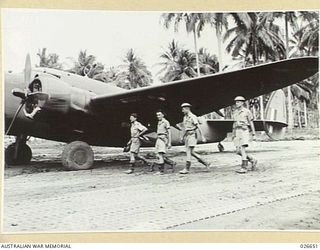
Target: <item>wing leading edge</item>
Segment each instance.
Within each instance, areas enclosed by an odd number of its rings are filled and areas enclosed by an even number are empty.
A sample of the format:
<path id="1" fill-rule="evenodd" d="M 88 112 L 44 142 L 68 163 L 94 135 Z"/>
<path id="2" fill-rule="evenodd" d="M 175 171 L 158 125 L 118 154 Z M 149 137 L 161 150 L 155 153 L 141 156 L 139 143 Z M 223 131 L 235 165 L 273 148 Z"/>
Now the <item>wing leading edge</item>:
<path id="1" fill-rule="evenodd" d="M 198 78 L 194 78 L 157 85 L 133 90 L 118 94 L 97 96 L 91 100 L 90 107 L 91 112 L 98 115 L 116 115 L 121 119 L 127 119 L 128 114 L 132 112 L 138 112 L 142 121 L 149 122 L 153 117 L 156 110 L 160 108 L 166 112 L 172 124 L 181 120 L 180 104 L 183 102 L 190 102 L 193 106 L 193 112 L 199 116 L 232 105 L 234 97 L 238 95 L 243 95 L 247 100 L 293 84 L 305 79 L 313 75 L 318 72 L 318 57 L 305 57 L 303 58 L 290 59 L 247 68 L 241 70 L 219 73 Z"/>

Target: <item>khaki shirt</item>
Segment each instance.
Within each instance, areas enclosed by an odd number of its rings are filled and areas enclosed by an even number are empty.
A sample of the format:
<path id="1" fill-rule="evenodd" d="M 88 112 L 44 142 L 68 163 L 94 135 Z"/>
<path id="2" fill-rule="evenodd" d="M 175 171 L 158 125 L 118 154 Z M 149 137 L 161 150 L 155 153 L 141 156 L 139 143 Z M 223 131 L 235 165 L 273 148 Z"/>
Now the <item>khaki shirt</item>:
<path id="1" fill-rule="evenodd" d="M 249 126 L 251 121 L 253 121 L 253 116 L 250 110 L 246 108 L 242 107 L 241 109 L 236 109 L 233 114 L 234 124 L 233 123 L 233 128 L 237 128 L 248 129 L 248 125 Z"/>
<path id="2" fill-rule="evenodd" d="M 140 123 L 141 122 L 136 121 L 132 123 L 131 126 L 130 130 L 131 132 L 131 137 L 134 138 L 138 138 L 138 134 L 139 135 L 141 131 L 148 129 Z"/>
<path id="3" fill-rule="evenodd" d="M 160 135 L 160 134 L 164 135 L 168 135 L 170 127 L 170 123 L 165 119 L 164 118 L 160 121 L 158 121 L 157 130 L 157 134 Z"/>
<path id="4" fill-rule="evenodd" d="M 196 130 L 199 123 L 198 120 L 197 116 L 190 112 L 189 114 L 184 116 L 183 121 L 184 128 L 187 132 L 188 131 Z"/>

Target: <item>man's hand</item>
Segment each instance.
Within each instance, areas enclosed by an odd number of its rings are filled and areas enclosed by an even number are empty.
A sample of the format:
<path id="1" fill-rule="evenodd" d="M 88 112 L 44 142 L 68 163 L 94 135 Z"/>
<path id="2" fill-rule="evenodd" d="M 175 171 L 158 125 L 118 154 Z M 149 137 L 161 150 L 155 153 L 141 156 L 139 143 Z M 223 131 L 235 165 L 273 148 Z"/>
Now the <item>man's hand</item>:
<path id="1" fill-rule="evenodd" d="M 167 147 L 169 150 L 172 146 L 171 143 L 168 143 Z"/>
<path id="2" fill-rule="evenodd" d="M 207 141 L 205 137 L 202 137 L 202 142 L 204 143 L 208 142 Z"/>

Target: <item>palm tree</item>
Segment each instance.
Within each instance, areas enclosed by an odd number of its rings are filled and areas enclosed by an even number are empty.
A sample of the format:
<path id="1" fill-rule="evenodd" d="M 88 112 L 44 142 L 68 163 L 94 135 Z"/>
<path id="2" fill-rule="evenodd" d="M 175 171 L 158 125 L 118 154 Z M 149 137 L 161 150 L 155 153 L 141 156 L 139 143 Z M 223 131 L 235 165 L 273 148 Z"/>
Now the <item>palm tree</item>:
<path id="1" fill-rule="evenodd" d="M 265 61 L 279 59 L 283 57 L 285 48 L 280 35 L 280 28 L 272 22 L 268 22 L 269 19 L 260 13 L 248 12 L 250 13 L 230 13 L 237 25 L 227 31 L 224 37 L 225 41 L 233 35 L 233 37 L 227 46 L 227 52 L 231 53 L 234 57 L 242 57 L 246 60 L 246 65 L 250 64 L 257 65 L 264 57 Z M 263 98 L 261 95 L 260 100 L 260 119 L 264 119 Z"/>
<path id="2" fill-rule="evenodd" d="M 284 17 L 285 29 L 285 54 L 285 58 L 289 58 L 289 40 L 290 42 L 289 35 L 289 24 L 291 25 L 295 25 L 297 18 L 296 13 L 294 12 L 269 12 L 264 14 L 264 18 L 268 21 L 269 21 L 273 22 L 274 18 L 280 18 Z M 292 105 L 291 88 L 289 85 L 287 88 L 287 92 L 288 112 L 288 127 L 291 129 L 293 126 L 293 120 Z"/>
<path id="3" fill-rule="evenodd" d="M 219 63 L 217 58 L 215 55 L 211 55 L 205 48 L 200 48 L 199 51 L 200 69 L 200 71 L 202 75 L 213 74 L 219 71 Z"/>
<path id="4" fill-rule="evenodd" d="M 106 76 L 104 70 L 104 66 L 101 62 L 96 62 L 96 60 L 95 56 L 91 55 L 87 55 L 87 51 L 82 49 L 79 53 L 77 61 L 73 60 L 74 65 L 72 69 L 68 70 L 69 72 L 97 80 L 105 82 L 106 80 Z"/>
<path id="5" fill-rule="evenodd" d="M 299 45 L 299 48 L 302 50 L 307 49 L 307 55 L 318 55 L 319 45 L 319 15 L 317 12 L 313 12 L 301 11 L 300 16 L 304 22 L 308 23 L 304 25 L 295 33 L 301 37 Z"/>
<path id="6" fill-rule="evenodd" d="M 296 23 L 292 25 L 292 29 L 293 29 L 291 36 L 289 39 L 289 58 L 291 58 L 305 56 L 307 55 L 308 51 L 306 47 L 301 48 L 300 46 L 303 33 L 299 31 L 302 29 L 302 25 L 297 23 Z"/>
<path id="7" fill-rule="evenodd" d="M 175 32 L 178 32 L 180 22 L 184 21 L 187 33 L 191 33 L 193 34 L 194 44 L 194 51 L 196 59 L 197 71 L 198 76 L 200 76 L 200 67 L 198 51 L 197 42 L 197 37 L 200 37 L 200 34 L 204 27 L 205 21 L 205 15 L 207 14 L 199 13 L 164 13 L 163 15 L 162 13 L 160 20 L 164 22 L 163 23 L 164 27 L 168 29 L 170 27 L 171 23 L 174 23 L 174 28 Z"/>
<path id="8" fill-rule="evenodd" d="M 236 57 L 243 56 L 248 62 L 254 65 L 258 64 L 263 57 L 267 60 L 279 59 L 283 56 L 284 48 L 283 42 L 279 34 L 280 28 L 276 25 L 272 23 L 267 23 L 265 19 L 258 13 L 249 13 L 230 13 L 236 24 L 236 26 L 228 30 L 227 31 L 224 37 L 225 41 L 233 35 L 233 37 L 227 46 L 227 52 L 231 52 L 232 56 Z"/>
<path id="9" fill-rule="evenodd" d="M 133 49 L 129 49 L 124 59 L 123 58 L 124 64 L 119 66 L 120 71 L 118 77 L 121 81 L 122 87 L 129 89 L 140 87 L 144 87 L 150 85 L 151 82 L 152 84 L 152 74 L 147 68 L 144 62 L 138 57 L 136 55 Z"/>
<path id="10" fill-rule="evenodd" d="M 206 13 L 208 14 L 204 14 L 203 17 L 204 23 L 207 23 L 214 27 L 216 34 L 218 44 L 218 56 L 219 68 L 218 70 L 219 72 L 223 70 L 224 64 L 223 66 L 222 53 L 222 34 L 223 28 L 227 29 L 228 27 L 228 21 L 227 19 L 229 14 L 227 13 Z"/>
<path id="11" fill-rule="evenodd" d="M 186 49 L 180 48 L 177 42 L 173 41 L 169 43 L 168 50 L 159 56 L 163 60 L 159 64 L 163 68 L 157 73 L 160 74 L 164 73 L 160 80 L 163 82 L 167 82 L 184 79 L 195 77 L 197 76 L 197 72 L 195 71 L 196 65 L 196 58 L 195 54 Z"/>
<path id="12" fill-rule="evenodd" d="M 47 48 L 43 48 L 40 50 L 39 48 L 37 55 L 38 55 L 40 60 L 39 65 L 36 66 L 39 67 L 44 67 L 58 69 L 62 69 L 62 65 L 63 64 L 59 63 L 59 57 L 58 55 L 54 53 L 50 53 L 48 56 L 46 53 Z"/>

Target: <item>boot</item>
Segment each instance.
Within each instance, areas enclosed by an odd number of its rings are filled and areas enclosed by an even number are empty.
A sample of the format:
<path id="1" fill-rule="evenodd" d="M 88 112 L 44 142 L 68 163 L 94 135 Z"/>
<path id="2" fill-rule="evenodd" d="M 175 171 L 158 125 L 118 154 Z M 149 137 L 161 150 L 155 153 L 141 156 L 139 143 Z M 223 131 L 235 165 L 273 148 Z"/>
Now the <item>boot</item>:
<path id="1" fill-rule="evenodd" d="M 242 164 L 240 169 L 235 172 L 242 174 L 245 173 L 247 173 L 248 169 L 247 171 L 248 165 L 248 160 L 242 160 Z"/>
<path id="2" fill-rule="evenodd" d="M 198 160 L 201 164 L 205 165 L 207 171 L 209 171 L 209 168 L 212 167 L 211 163 L 209 163 L 205 161 L 202 159 L 198 159 Z"/>
<path id="3" fill-rule="evenodd" d="M 135 163 L 131 163 L 130 165 L 130 169 L 124 172 L 124 173 L 129 174 L 135 173 L 134 172 Z"/>
<path id="4" fill-rule="evenodd" d="M 153 172 L 156 164 L 154 161 L 153 163 L 151 163 L 149 168 L 149 172 Z"/>
<path id="5" fill-rule="evenodd" d="M 164 162 L 170 166 L 172 170 L 173 173 L 175 171 L 175 167 L 177 163 L 170 159 L 166 157 L 164 158 Z"/>
<path id="6" fill-rule="evenodd" d="M 257 167 L 257 163 L 258 161 L 254 158 L 250 156 L 247 156 L 248 161 L 252 164 L 251 169 L 249 170 L 253 171 L 257 170 L 256 165 Z"/>
<path id="7" fill-rule="evenodd" d="M 163 175 L 164 173 L 164 168 L 165 170 L 164 163 L 159 164 L 158 162 L 157 166 L 158 165 L 159 172 L 155 174 L 158 174 Z"/>
<path id="8" fill-rule="evenodd" d="M 178 173 L 182 174 L 188 174 L 190 170 L 191 162 L 187 161 L 186 164 L 185 168 Z"/>

